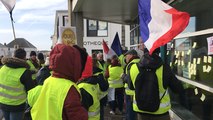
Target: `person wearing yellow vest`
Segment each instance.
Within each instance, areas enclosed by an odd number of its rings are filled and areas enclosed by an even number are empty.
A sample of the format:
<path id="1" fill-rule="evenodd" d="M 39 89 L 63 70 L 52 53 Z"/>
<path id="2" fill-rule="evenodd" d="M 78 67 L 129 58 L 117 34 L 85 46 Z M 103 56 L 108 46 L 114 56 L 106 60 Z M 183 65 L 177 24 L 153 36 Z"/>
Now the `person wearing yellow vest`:
<path id="1" fill-rule="evenodd" d="M 31 51 L 29 60 L 27 60 L 28 65 L 29 63 L 31 73 L 32 75 L 32 79 L 35 80 L 36 79 L 36 75 L 39 69 L 39 65 L 36 57 L 36 52 L 35 51 Z"/>
<path id="2" fill-rule="evenodd" d="M 93 60 L 96 59 L 97 59 L 97 62 L 98 68 L 102 69 L 103 76 L 105 74 L 106 70 L 108 67 L 109 63 L 108 62 L 110 60 L 111 61 L 109 58 L 108 61 L 105 61 L 104 61 L 103 57 L 103 53 L 99 53 L 95 56 L 93 56 Z M 107 102 L 107 93 L 109 92 L 104 92 L 102 95 L 102 99 L 100 100 L 101 112 L 101 116 L 100 120 L 103 120 L 104 118 L 104 106 L 106 106 Z M 107 81 L 106 77 L 105 80 Z"/>
<path id="3" fill-rule="evenodd" d="M 6 57 L 2 58 L 3 67 L 0 70 L 0 108 L 2 109 L 5 120 L 21 120 L 23 119 L 26 103 L 27 96 L 27 92 L 35 86 L 34 82 L 32 82 L 31 73 L 29 69 L 29 66 L 26 61 L 26 51 L 23 49 L 16 49 L 14 53 L 14 57 Z"/>
<path id="4" fill-rule="evenodd" d="M 130 90 L 128 86 L 127 81 L 131 81 L 128 79 L 130 79 L 129 75 L 129 71 L 131 67 L 134 63 L 138 63 L 140 60 L 139 56 L 138 55 L 136 50 L 133 49 L 128 51 L 124 54 L 127 65 L 124 68 L 124 74 L 122 75 L 125 83 L 124 88 L 125 88 L 125 92 L 126 96 L 125 95 L 126 100 L 125 98 L 126 102 L 126 120 L 136 120 L 136 114 L 133 110 L 132 106 L 132 102 L 133 100 L 132 99 L 134 94 L 134 90 Z"/>
<path id="5" fill-rule="evenodd" d="M 109 65 L 107 70 L 106 73 L 106 78 L 108 78 L 109 88 L 108 101 L 111 109 L 110 114 L 115 114 L 116 109 L 116 105 L 117 105 L 119 110 L 118 113 L 121 114 L 123 113 L 124 93 L 123 95 L 124 90 L 124 86 L 123 82 L 121 78 L 121 76 L 123 73 L 123 69 L 120 63 L 119 62 L 118 57 L 115 55 L 113 55 L 111 61 L 111 65 Z"/>
<path id="6" fill-rule="evenodd" d="M 159 107 L 157 111 L 153 112 L 144 111 L 139 109 L 138 104 L 144 104 L 142 103 L 137 103 L 136 98 L 135 100 L 135 95 L 134 93 L 133 104 L 133 110 L 138 113 L 138 120 L 151 120 L 149 119 L 156 120 L 170 120 L 169 111 L 171 107 L 170 98 L 168 91 L 168 87 L 169 88 L 175 93 L 184 94 L 184 90 L 181 82 L 179 81 L 178 80 L 172 72 L 171 67 L 170 69 L 169 65 L 163 63 L 162 59 L 159 56 L 160 49 L 159 48 L 155 50 L 152 55 L 147 55 L 150 53 L 145 53 L 145 55 L 143 56 L 149 56 L 151 57 L 143 57 L 141 62 L 140 63 L 143 67 L 150 68 L 155 68 L 156 70 L 156 74 L 158 79 L 159 91 L 159 96 L 163 97 L 161 98 Z M 135 84 L 136 78 L 139 73 L 139 69 L 137 64 L 133 64 L 130 70 L 130 75 L 132 83 L 133 86 L 129 85 L 130 89 L 141 89 L 139 88 L 135 88 Z"/>
<path id="7" fill-rule="evenodd" d="M 103 74 L 104 74 L 107 68 L 106 62 L 103 60 L 103 53 L 98 53 L 97 55 L 97 59 L 98 67 L 103 70 Z"/>
<path id="8" fill-rule="evenodd" d="M 82 74 L 82 76 L 78 84 L 78 86 L 80 89 L 82 97 L 82 103 L 83 105 L 88 111 L 89 120 L 102 120 L 104 117 L 104 110 L 103 106 L 101 107 L 100 101 L 102 98 L 102 93 L 106 91 L 107 91 L 108 87 L 109 87 L 108 83 L 104 78 L 102 72 L 103 71 L 99 68 L 98 67 L 96 63 L 98 61 L 92 59 L 90 56 L 88 56 L 85 68 Z M 103 112 L 100 111 L 102 110 Z M 93 63 L 94 61 L 94 65 Z"/>
<path id="9" fill-rule="evenodd" d="M 33 100 L 29 103 L 32 103 L 31 115 L 33 120 L 88 120 L 88 113 L 81 103 L 81 96 L 80 91 L 76 84 L 76 83 L 80 77 L 82 72 L 84 69 L 85 64 L 87 56 L 87 53 L 82 50 L 82 49 L 75 45 L 73 46 L 61 44 L 57 44 L 53 49 L 50 54 L 50 63 L 49 67 L 53 72 L 51 77 L 49 77 L 45 80 L 43 85 L 41 89 L 33 89 L 36 91 L 32 91 L 28 93 L 31 98 L 29 96 L 28 100 Z M 40 94 L 39 95 L 34 92 L 40 92 Z"/>

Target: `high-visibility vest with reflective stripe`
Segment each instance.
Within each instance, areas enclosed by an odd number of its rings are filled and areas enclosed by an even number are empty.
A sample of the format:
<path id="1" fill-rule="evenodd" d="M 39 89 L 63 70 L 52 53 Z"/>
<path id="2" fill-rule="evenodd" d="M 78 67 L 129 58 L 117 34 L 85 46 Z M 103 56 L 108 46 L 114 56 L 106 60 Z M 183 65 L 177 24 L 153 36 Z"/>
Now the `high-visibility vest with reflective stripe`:
<path id="1" fill-rule="evenodd" d="M 32 107 L 35 103 L 38 98 L 38 97 L 40 94 L 42 87 L 42 85 L 39 85 L 34 88 L 28 91 L 27 98 L 28 104 Z"/>
<path id="2" fill-rule="evenodd" d="M 50 77 L 46 79 L 41 90 L 40 94 L 37 99 L 31 110 L 31 115 L 33 120 L 62 120 L 62 114 L 63 110 L 64 102 L 69 90 L 73 85 L 79 93 L 80 94 L 79 90 L 77 86 L 74 82 L 71 81 L 66 79 Z"/>
<path id="3" fill-rule="evenodd" d="M 83 88 L 85 90 L 91 95 L 93 99 L 93 103 L 89 108 L 88 112 L 89 120 L 99 120 L 100 118 L 100 103 L 99 99 L 100 101 L 99 94 L 99 85 L 97 84 L 95 85 L 87 83 L 82 83 L 78 84 L 79 89 L 80 88 Z"/>
<path id="4" fill-rule="evenodd" d="M 163 84 L 163 66 L 162 66 L 156 70 L 156 74 L 158 79 L 159 91 L 159 98 L 164 97 L 161 99 L 159 109 L 155 112 L 150 112 L 139 110 L 138 106 L 137 108 L 137 103 L 135 99 L 135 95 L 134 94 L 133 101 L 133 110 L 137 112 L 145 113 L 154 114 L 162 114 L 167 112 L 171 107 L 169 93 L 168 95 L 167 89 L 164 89 Z M 137 76 L 139 72 L 138 68 L 136 64 L 133 64 L 130 71 L 131 79 L 133 83 L 134 88 L 135 87 L 135 83 L 134 85 Z M 164 92 L 166 94 L 163 96 Z M 143 104 L 142 102 L 141 104 Z"/>
<path id="5" fill-rule="evenodd" d="M 27 60 L 28 65 L 30 66 L 30 70 L 34 71 L 38 71 L 37 70 L 33 64 L 31 60 Z M 35 80 L 36 78 L 36 73 L 32 74 L 32 79 Z"/>
<path id="6" fill-rule="evenodd" d="M 100 100 L 105 97 L 108 93 L 108 90 L 103 92 L 104 91 L 99 90 L 99 98 Z M 102 72 L 98 72 L 94 74 L 94 76 L 98 76 L 100 74 L 104 74 Z"/>
<path id="7" fill-rule="evenodd" d="M 19 105 L 24 103 L 25 101 L 26 103 L 26 92 L 24 86 L 21 82 L 20 79 L 24 72 L 25 72 L 26 68 L 11 68 L 4 65 L 0 70 L 0 103 L 8 105 Z"/>
<path id="8" fill-rule="evenodd" d="M 122 74 L 124 70 L 123 69 L 121 66 L 117 66 L 111 67 L 111 64 L 109 67 L 109 76 L 108 80 L 109 84 L 109 87 L 114 88 L 119 88 L 124 87 L 123 81 L 119 78 L 121 78 L 121 74 Z"/>
<path id="9" fill-rule="evenodd" d="M 130 89 L 131 88 L 129 88 L 127 83 L 126 82 L 124 86 L 126 95 L 132 95 L 133 96 L 135 91 Z M 125 73 L 126 72 L 125 74 L 128 74 L 128 69 L 129 65 L 132 65 L 134 63 L 138 63 L 140 61 L 139 57 L 138 59 L 134 59 L 129 63 L 128 64 L 126 67 Z"/>

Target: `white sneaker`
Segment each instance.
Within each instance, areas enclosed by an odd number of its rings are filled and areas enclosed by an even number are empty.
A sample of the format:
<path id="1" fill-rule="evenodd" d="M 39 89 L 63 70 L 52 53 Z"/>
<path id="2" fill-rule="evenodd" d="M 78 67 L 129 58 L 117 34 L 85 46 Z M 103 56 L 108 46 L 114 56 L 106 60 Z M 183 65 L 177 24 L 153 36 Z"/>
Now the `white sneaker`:
<path id="1" fill-rule="evenodd" d="M 110 111 L 110 114 L 115 115 L 115 112 L 114 111 Z"/>

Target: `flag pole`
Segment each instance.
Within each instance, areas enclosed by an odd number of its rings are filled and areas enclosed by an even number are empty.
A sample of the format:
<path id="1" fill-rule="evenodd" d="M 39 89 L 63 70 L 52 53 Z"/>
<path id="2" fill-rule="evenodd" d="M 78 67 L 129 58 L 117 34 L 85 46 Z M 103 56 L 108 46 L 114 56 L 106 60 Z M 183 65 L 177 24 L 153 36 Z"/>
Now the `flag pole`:
<path id="1" fill-rule="evenodd" d="M 12 12 L 10 12 L 10 14 L 11 22 L 13 31 L 14 41 L 16 38 L 14 26 L 14 23 L 12 15 Z"/>

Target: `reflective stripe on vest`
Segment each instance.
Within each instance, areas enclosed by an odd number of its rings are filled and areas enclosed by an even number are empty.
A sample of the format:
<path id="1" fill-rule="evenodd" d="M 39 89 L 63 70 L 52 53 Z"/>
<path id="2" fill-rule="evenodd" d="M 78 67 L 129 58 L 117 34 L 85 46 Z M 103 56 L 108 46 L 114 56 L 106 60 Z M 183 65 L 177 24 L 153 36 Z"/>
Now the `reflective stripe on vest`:
<path id="1" fill-rule="evenodd" d="M 90 117 L 96 116 L 100 114 L 100 107 L 99 109 L 93 112 L 90 112 L 88 111 L 89 118 Z"/>
<path id="2" fill-rule="evenodd" d="M 108 80 L 109 84 L 109 87 L 114 88 L 120 88 L 124 86 L 123 82 L 120 78 L 120 77 L 123 72 L 123 68 L 121 66 L 117 66 L 111 67 L 111 64 L 109 67 L 109 76 Z"/>
<path id="3" fill-rule="evenodd" d="M 156 70 L 156 74 L 158 79 L 159 91 L 160 92 L 159 95 L 160 99 L 161 97 L 164 93 L 166 90 L 166 92 L 162 99 L 161 98 L 159 109 L 155 112 L 150 112 L 139 110 L 139 108 L 137 106 L 135 98 L 135 94 L 134 96 L 133 105 L 133 110 L 137 112 L 145 113 L 154 114 L 162 114 L 167 112 L 171 107 L 169 93 L 168 95 L 167 89 L 164 89 L 163 84 L 163 66 L 162 66 Z M 132 64 L 132 69 L 134 70 L 130 71 L 132 82 L 133 80 L 133 83 L 135 83 L 136 78 L 139 72 L 139 71 L 136 64 L 134 64 L 133 66 Z M 135 84 L 132 85 L 135 87 L 134 85 Z"/>
<path id="4" fill-rule="evenodd" d="M 48 77 L 45 81 L 42 88 L 39 96 L 32 108 L 31 111 L 31 115 L 33 120 L 62 120 L 62 114 L 63 110 L 64 102 L 68 93 L 68 92 L 72 86 L 80 93 L 78 88 L 75 83 L 70 80 L 64 79 L 62 78 Z M 72 119 L 71 117 L 70 119 Z"/>
<path id="5" fill-rule="evenodd" d="M 89 118 L 89 120 L 99 120 L 100 118 L 100 104 L 99 91 L 100 89 L 98 84 L 94 85 L 93 84 L 85 83 L 81 82 L 83 83 L 78 84 L 78 86 L 80 89 L 84 89 L 85 90 L 91 95 L 93 99 L 93 103 L 89 108 L 88 112 Z"/>
<path id="6" fill-rule="evenodd" d="M 33 64 L 31 60 L 27 60 L 28 65 L 30 66 L 30 70 L 34 71 L 38 71 L 37 70 Z M 36 78 L 36 73 L 32 74 L 32 79 L 35 80 Z"/>
<path id="7" fill-rule="evenodd" d="M 6 104 L 9 105 L 19 105 L 24 103 L 25 101 L 26 103 L 26 92 L 24 86 L 20 81 L 21 76 L 22 76 L 26 69 L 27 68 L 11 68 L 4 65 L 1 69 L 0 72 L 0 103 Z"/>
<path id="8" fill-rule="evenodd" d="M 100 91 L 99 94 L 99 100 L 100 100 L 105 97 L 108 93 L 108 90 L 104 92 Z"/>

